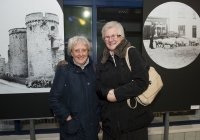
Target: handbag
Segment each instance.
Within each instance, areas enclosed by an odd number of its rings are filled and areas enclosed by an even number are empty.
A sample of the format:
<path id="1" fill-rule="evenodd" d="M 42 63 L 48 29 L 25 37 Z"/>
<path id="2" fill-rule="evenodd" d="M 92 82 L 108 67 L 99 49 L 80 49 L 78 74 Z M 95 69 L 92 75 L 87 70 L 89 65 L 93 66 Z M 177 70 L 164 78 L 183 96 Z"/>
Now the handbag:
<path id="1" fill-rule="evenodd" d="M 140 95 L 136 97 L 134 97 L 136 101 L 135 105 L 133 108 L 130 103 L 130 99 L 127 99 L 127 103 L 129 107 L 133 109 L 137 107 L 137 102 L 144 106 L 146 106 L 152 103 L 152 102 L 156 96 L 163 86 L 163 83 L 161 77 L 157 72 L 154 67 L 150 67 L 149 72 L 148 70 L 149 76 L 149 85 L 147 89 Z M 136 48 L 132 46 L 131 46 L 129 47 L 128 47 L 126 52 L 125 59 L 128 66 L 131 72 L 131 68 L 129 60 L 128 52 L 130 48 Z"/>

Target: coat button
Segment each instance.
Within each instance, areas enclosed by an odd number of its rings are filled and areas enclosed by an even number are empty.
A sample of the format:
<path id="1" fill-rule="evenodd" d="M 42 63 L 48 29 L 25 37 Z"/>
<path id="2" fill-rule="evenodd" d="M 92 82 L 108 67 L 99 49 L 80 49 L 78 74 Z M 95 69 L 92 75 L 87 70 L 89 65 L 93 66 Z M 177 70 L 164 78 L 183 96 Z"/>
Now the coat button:
<path id="1" fill-rule="evenodd" d="M 90 85 L 90 83 L 86 83 L 89 85 Z"/>

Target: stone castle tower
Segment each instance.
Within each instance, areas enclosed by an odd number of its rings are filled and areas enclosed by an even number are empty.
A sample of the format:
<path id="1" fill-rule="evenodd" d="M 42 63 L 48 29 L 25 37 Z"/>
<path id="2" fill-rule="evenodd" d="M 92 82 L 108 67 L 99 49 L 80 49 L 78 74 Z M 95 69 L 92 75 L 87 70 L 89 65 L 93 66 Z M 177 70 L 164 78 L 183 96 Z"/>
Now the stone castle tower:
<path id="1" fill-rule="evenodd" d="M 28 59 L 28 76 L 31 77 L 52 77 L 54 74 L 54 70 L 55 66 L 59 61 L 64 59 L 64 49 L 62 50 L 59 49 L 59 40 L 58 36 L 59 30 L 58 32 L 59 19 L 57 15 L 50 13 L 45 13 L 45 16 L 43 16 L 43 13 L 39 12 L 38 13 L 34 13 L 28 14 L 25 18 L 25 20 L 27 28 L 26 33 L 27 31 L 27 45 L 28 55 L 27 53 Z"/>
<path id="2" fill-rule="evenodd" d="M 26 28 L 14 28 L 9 30 L 9 43 L 8 56 L 9 72 L 12 76 L 23 77 L 27 77 L 28 75 L 27 57 L 27 43 Z"/>
<path id="3" fill-rule="evenodd" d="M 4 75 L 5 73 L 5 58 L 2 58 L 0 53 L 0 77 Z"/>

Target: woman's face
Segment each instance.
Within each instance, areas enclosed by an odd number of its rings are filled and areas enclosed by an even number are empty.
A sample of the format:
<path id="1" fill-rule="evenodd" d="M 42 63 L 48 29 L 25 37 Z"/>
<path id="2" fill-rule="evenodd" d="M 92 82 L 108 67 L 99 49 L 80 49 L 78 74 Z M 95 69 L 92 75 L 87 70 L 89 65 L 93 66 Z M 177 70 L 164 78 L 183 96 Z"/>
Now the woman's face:
<path id="1" fill-rule="evenodd" d="M 74 59 L 74 60 L 77 64 L 81 66 L 85 64 L 85 63 L 88 58 L 89 53 L 88 48 L 87 46 L 80 44 L 76 44 L 78 45 L 73 46 L 71 54 Z"/>
<path id="2" fill-rule="evenodd" d="M 115 50 L 116 46 L 121 42 L 122 38 L 123 37 L 119 36 L 118 31 L 117 29 L 113 27 L 114 28 L 111 28 L 105 31 L 104 34 L 104 40 L 107 47 L 111 52 Z"/>

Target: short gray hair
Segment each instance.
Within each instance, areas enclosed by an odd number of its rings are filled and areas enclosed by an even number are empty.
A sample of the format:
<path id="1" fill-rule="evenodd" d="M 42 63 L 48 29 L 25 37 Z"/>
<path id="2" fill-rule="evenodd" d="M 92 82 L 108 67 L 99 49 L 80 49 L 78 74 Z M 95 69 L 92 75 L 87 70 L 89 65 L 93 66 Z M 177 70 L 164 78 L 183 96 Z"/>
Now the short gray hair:
<path id="1" fill-rule="evenodd" d="M 106 31 L 111 28 L 116 28 L 118 31 L 118 35 L 121 35 L 121 37 L 125 38 L 124 29 L 123 27 L 119 22 L 115 21 L 109 21 L 111 22 L 107 22 L 103 27 L 101 33 L 102 33 L 102 37 L 104 40 L 105 34 L 104 35 L 105 31 Z"/>
<path id="2" fill-rule="evenodd" d="M 69 56 L 71 56 L 72 48 L 78 44 L 82 44 L 88 47 L 88 52 L 92 51 L 92 48 L 91 44 L 86 37 L 82 36 L 75 36 L 73 37 L 68 40 L 68 44 L 67 51 L 69 52 L 67 52 Z"/>

